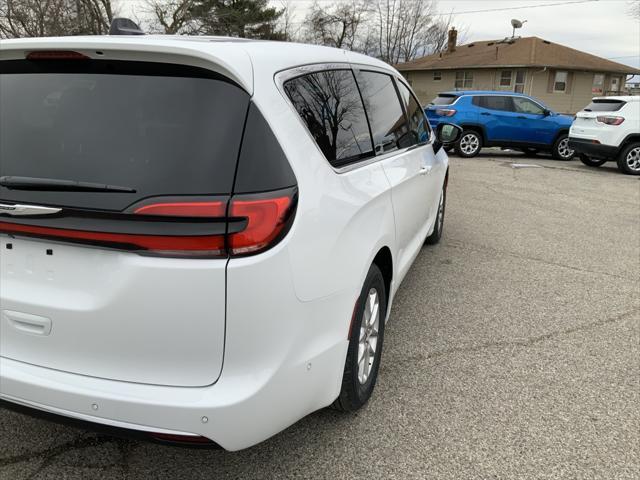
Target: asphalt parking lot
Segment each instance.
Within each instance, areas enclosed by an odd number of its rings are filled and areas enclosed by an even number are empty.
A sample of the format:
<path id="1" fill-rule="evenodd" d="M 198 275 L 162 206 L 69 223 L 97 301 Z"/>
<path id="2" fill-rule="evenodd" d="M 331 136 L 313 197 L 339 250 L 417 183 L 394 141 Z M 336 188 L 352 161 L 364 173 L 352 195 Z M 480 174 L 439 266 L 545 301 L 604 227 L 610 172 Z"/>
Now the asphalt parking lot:
<path id="1" fill-rule="evenodd" d="M 0 411 L 0 479 L 226 479 L 323 478 L 332 479 L 437 479 L 587 478 L 602 479 L 640 478 L 640 178 L 621 175 L 612 163 L 592 170 L 577 161 L 565 162 L 492 152 L 470 161 L 453 157 L 444 238 L 440 245 L 423 249 L 396 298 L 386 336 L 379 382 L 373 400 L 356 416 L 326 410 L 315 413 L 266 442 L 242 452 L 189 450 L 116 439 L 51 424 L 15 413 Z M 539 167 L 514 168 L 513 163 L 523 163 Z"/>

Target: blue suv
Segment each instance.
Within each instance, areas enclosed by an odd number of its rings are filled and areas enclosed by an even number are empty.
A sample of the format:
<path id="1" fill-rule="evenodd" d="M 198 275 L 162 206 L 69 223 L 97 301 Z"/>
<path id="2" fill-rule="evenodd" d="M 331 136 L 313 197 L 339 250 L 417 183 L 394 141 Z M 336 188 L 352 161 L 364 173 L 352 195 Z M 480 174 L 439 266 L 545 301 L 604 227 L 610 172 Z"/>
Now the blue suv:
<path id="1" fill-rule="evenodd" d="M 573 118 L 569 116 L 553 112 L 536 99 L 519 93 L 492 91 L 452 91 L 440 93 L 425 109 L 428 118 L 434 130 L 440 123 L 455 123 L 464 129 L 459 141 L 453 147 L 459 156 L 470 158 L 476 156 L 483 147 L 508 147 L 532 154 L 542 151 L 550 151 L 554 158 L 561 160 L 571 160 L 575 152 L 569 148 L 568 135 Z"/>

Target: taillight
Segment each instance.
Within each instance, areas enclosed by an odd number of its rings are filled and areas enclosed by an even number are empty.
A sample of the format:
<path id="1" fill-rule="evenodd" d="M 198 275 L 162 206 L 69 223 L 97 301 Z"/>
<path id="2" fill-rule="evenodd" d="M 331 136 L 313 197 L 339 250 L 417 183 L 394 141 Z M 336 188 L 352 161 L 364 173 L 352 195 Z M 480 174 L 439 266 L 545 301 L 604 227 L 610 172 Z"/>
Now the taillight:
<path id="1" fill-rule="evenodd" d="M 57 50 L 55 51 L 37 51 L 29 52 L 26 56 L 26 60 L 89 60 L 89 57 L 79 52 L 71 51 Z"/>
<path id="2" fill-rule="evenodd" d="M 139 207 L 134 210 L 135 214 L 162 216 L 187 217 L 207 217 L 212 218 L 225 216 L 226 210 L 226 202 L 220 201 L 214 201 L 210 202 L 189 202 L 153 203 Z"/>
<path id="3" fill-rule="evenodd" d="M 454 109 L 437 109 L 436 112 L 437 115 L 448 117 L 454 116 L 456 114 L 456 110 Z"/>
<path id="4" fill-rule="evenodd" d="M 295 191 L 290 191 L 285 194 L 264 194 L 233 197 L 229 210 L 229 217 L 246 219 L 246 228 L 236 233 L 230 233 L 228 239 L 229 255 L 237 256 L 257 253 L 266 249 L 276 243 L 286 231 L 292 217 L 296 200 Z"/>
<path id="5" fill-rule="evenodd" d="M 614 116 L 598 116 L 597 119 L 598 122 L 608 125 L 614 125 L 616 126 L 622 124 L 624 121 L 624 117 Z"/>
<path id="6" fill-rule="evenodd" d="M 87 228 L 76 227 L 84 224 L 75 222 L 74 229 L 21 223 L 15 218 L 7 222 L 0 221 L 0 233 L 55 239 L 132 251 L 140 254 L 171 257 L 206 258 L 220 258 L 230 256 L 242 256 L 259 253 L 273 246 L 283 237 L 291 223 L 296 206 L 297 194 L 296 187 L 276 192 L 235 196 L 230 200 L 224 197 L 203 201 L 173 201 L 174 197 L 168 201 L 151 198 L 128 209 L 128 213 L 111 214 L 107 222 L 97 223 L 85 214 L 79 216 L 86 221 Z M 71 212 L 64 212 L 60 215 L 75 217 Z"/>
<path id="7" fill-rule="evenodd" d="M 56 239 L 62 239 L 91 244 L 110 246 L 129 250 L 142 251 L 147 251 L 170 256 L 180 252 L 191 255 L 204 256 L 219 256 L 225 253 L 225 242 L 224 235 L 208 235 L 190 236 L 168 235 L 153 235 L 89 231 L 85 230 L 75 230 L 27 225 L 5 222 L 0 222 L 0 233 L 17 234 Z"/>

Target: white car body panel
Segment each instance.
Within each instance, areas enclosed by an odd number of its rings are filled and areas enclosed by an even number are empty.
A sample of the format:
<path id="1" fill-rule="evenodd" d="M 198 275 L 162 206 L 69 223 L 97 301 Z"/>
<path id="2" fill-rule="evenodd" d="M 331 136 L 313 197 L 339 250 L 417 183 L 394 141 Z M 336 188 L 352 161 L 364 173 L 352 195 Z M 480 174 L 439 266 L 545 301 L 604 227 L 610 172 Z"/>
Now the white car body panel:
<path id="1" fill-rule="evenodd" d="M 295 174 L 300 194 L 295 219 L 285 238 L 273 248 L 257 255 L 226 260 L 163 259 L 56 243 L 54 256 L 34 259 L 48 242 L 1 237 L 0 309 L 4 312 L 1 326 L 0 399 L 72 417 L 139 430 L 204 436 L 233 451 L 261 442 L 310 413 L 333 403 L 340 391 L 352 314 L 365 278 L 377 252 L 388 249 L 394 262 L 387 316 L 398 287 L 433 227 L 448 165 L 445 152 L 434 153 L 432 143 L 368 162 L 340 172 L 331 167 L 276 82 L 279 72 L 305 65 L 332 63 L 371 65 L 400 79 L 396 70 L 377 60 L 340 50 L 302 45 L 220 39 L 148 36 L 144 37 L 79 37 L 2 41 L 0 60 L 23 58 L 28 51 L 63 49 L 78 51 L 91 57 L 181 63 L 210 69 L 233 79 L 249 93 L 278 139 Z M 16 329 L 16 312 L 52 320 L 50 336 Z M 10 240 L 34 251 L 18 257 L 3 246 Z M 74 344 L 74 331 L 84 344 Z"/>
<path id="2" fill-rule="evenodd" d="M 599 100 L 610 99 L 623 101 L 627 103 L 619 110 L 613 111 L 583 111 L 578 112 L 569 132 L 570 137 L 578 139 L 597 141 L 604 146 L 619 147 L 628 135 L 640 133 L 640 97 L 597 97 L 593 100 Z M 619 125 L 608 125 L 596 120 L 600 116 L 609 116 L 624 117 L 625 119 L 623 123 Z"/>

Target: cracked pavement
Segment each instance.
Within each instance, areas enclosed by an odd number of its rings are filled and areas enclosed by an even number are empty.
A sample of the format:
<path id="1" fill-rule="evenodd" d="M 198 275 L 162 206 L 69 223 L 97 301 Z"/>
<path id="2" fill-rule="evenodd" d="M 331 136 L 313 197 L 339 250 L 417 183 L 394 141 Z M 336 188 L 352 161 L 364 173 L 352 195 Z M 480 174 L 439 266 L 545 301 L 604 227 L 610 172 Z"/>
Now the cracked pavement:
<path id="1" fill-rule="evenodd" d="M 577 161 L 563 162 L 492 152 L 470 161 L 453 157 L 444 237 L 441 245 L 423 248 L 396 298 L 385 340 L 382 366 L 374 398 L 360 413 L 348 415 L 326 410 L 311 415 L 264 443 L 241 452 L 182 449 L 113 438 L 52 424 L 8 411 L 0 411 L 0 479 L 161 479 L 192 478 L 240 479 L 257 478 L 397 479 L 640 478 L 640 178 L 621 175 L 612 163 L 592 170 Z M 537 164 L 544 168 L 511 168 L 511 163 Z"/>

